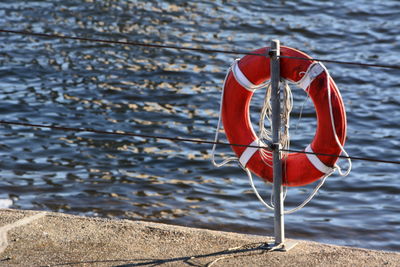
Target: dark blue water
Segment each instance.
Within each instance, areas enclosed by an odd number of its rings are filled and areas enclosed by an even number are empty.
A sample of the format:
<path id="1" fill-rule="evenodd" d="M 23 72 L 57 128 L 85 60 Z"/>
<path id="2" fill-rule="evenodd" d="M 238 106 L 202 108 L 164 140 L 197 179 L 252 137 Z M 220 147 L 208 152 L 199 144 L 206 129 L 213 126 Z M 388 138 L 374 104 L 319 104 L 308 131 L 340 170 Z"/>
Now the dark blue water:
<path id="1" fill-rule="evenodd" d="M 0 198 L 13 200 L 12 208 L 59 211 L 73 214 L 152 221 L 253 234 L 273 235 L 273 214 L 261 205 L 252 192 L 244 173 L 234 165 L 216 170 L 210 162 L 210 145 L 88 133 L 68 132 L 47 129 L 0 125 Z M 0 33 L 0 112 L 2 120 L 136 133 L 212 140 L 218 117 L 220 90 L 226 70 L 237 56 L 218 53 L 205 53 L 32 37 Z M 271 39 L 279 39 L 285 45 L 297 48 L 316 58 L 400 65 L 400 1 L 282 1 L 183 1 L 131 1 L 123 0 L 19 1 L 3 0 L 0 4 L 0 28 L 126 41 L 133 41 L 225 50 L 251 50 L 268 45 Z M 396 251 L 400 251 L 400 182 L 399 165 L 354 161 L 352 173 L 345 179 L 333 174 L 310 204 L 300 211 L 285 218 L 287 237 L 311 240 L 335 244 Z M 348 137 L 346 148 L 350 155 L 400 161 L 400 72 L 396 70 L 332 64 L 326 64 L 339 87 L 346 106 L 348 119 Z M 315 116 L 312 104 L 301 90 L 293 89 L 295 104 L 292 122 L 293 148 L 304 148 L 312 139 L 315 129 Z M 289 208 L 302 201 L 310 192 L 312 186 L 290 189 L 285 205 Z M 261 91 L 253 102 L 253 122 L 257 121 L 263 95 Z M 257 185 L 266 198 L 265 184 L 257 179 Z M 220 147 L 218 152 L 228 155 L 232 153 L 229 148 Z M 298 118 L 303 104 L 304 108 L 300 123 Z"/>

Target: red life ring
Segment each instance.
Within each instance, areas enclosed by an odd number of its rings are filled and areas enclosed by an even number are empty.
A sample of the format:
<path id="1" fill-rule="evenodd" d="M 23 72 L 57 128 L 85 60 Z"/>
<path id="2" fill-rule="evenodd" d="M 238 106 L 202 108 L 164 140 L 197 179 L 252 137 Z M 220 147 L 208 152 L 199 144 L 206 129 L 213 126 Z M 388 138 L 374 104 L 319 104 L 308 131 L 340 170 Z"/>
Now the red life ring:
<path id="1" fill-rule="evenodd" d="M 314 71 L 314 77 L 308 75 L 312 67 L 318 63 L 314 61 L 289 58 L 280 58 L 281 70 L 281 77 L 293 83 L 303 82 L 303 88 L 313 101 L 317 116 L 317 129 L 313 140 L 306 150 L 309 152 L 338 155 L 343 151 L 337 142 L 336 137 L 343 147 L 346 135 L 346 119 L 345 108 L 340 93 L 333 79 L 324 71 Z M 231 69 L 225 82 L 222 111 L 222 120 L 227 138 L 231 144 L 257 145 L 257 138 L 250 121 L 249 109 L 253 91 L 246 89 L 242 82 L 238 81 L 238 74 Z M 313 182 L 319 179 L 332 169 L 338 158 L 329 156 L 313 155 L 302 153 L 289 153 L 282 161 L 283 186 L 302 186 Z M 270 79 L 270 58 L 265 56 L 247 55 L 239 60 L 235 66 L 236 70 L 247 83 L 258 85 Z M 239 158 L 245 158 L 242 165 L 260 177 L 270 182 L 274 181 L 273 176 L 272 164 L 266 164 L 261 156 L 259 149 L 236 146 L 231 147 Z M 310 58 L 307 54 L 292 48 L 281 46 L 281 56 L 285 56 L 301 58 Z M 253 52 L 266 55 L 270 48 L 266 47 Z M 332 125 L 331 110 L 333 115 L 334 129 Z M 265 149 L 264 153 L 272 154 Z M 304 80 L 305 73 L 309 76 Z"/>

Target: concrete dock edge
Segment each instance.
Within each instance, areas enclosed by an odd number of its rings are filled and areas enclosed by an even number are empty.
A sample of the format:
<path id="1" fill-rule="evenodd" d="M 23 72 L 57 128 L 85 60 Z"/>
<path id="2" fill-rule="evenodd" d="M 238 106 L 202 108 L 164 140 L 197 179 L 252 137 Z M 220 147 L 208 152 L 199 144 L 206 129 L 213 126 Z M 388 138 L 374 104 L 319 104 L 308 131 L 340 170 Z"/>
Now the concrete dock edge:
<path id="1" fill-rule="evenodd" d="M 269 241 L 268 237 L 192 228 L 140 221 L 118 220 L 76 216 L 51 212 L 2 209 L 0 213 L 0 266 L 123 266 L 127 267 L 138 266 L 400 266 L 400 253 L 379 251 L 329 245 L 306 241 L 299 241 L 298 245 L 289 252 L 269 252 L 262 247 L 263 243 Z"/>

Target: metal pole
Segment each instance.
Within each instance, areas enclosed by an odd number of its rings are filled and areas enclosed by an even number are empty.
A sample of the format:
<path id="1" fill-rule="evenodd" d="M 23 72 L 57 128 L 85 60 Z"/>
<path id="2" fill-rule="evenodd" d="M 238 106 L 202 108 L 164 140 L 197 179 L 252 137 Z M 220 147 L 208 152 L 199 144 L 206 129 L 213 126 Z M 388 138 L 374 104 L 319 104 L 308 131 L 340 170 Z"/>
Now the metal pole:
<path id="1" fill-rule="evenodd" d="M 280 62 L 279 58 L 280 52 L 280 44 L 279 40 L 272 40 L 269 54 L 270 58 L 271 84 L 272 127 L 272 140 L 274 149 L 272 153 L 273 157 L 273 176 L 274 208 L 274 223 L 275 245 L 279 245 L 284 243 L 285 239 L 284 223 L 283 200 L 282 173 L 281 147 L 280 143 L 281 113 L 280 84 Z"/>

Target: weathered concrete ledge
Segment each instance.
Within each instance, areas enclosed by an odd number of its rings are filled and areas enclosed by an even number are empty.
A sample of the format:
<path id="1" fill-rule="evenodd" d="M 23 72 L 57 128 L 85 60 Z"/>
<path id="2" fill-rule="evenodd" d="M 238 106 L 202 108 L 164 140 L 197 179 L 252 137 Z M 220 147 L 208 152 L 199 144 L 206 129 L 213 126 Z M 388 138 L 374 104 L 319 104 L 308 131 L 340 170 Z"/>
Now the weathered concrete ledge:
<path id="1" fill-rule="evenodd" d="M 0 266 L 164 266 L 325 266 L 400 266 L 400 253 L 387 252 L 336 246 L 304 241 L 299 241 L 298 245 L 288 252 L 270 252 L 260 247 L 267 239 L 266 237 L 183 227 L 138 221 L 114 220 L 74 216 L 58 213 L 5 209 L 0 211 Z"/>

